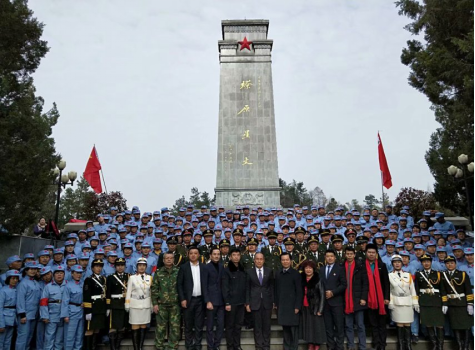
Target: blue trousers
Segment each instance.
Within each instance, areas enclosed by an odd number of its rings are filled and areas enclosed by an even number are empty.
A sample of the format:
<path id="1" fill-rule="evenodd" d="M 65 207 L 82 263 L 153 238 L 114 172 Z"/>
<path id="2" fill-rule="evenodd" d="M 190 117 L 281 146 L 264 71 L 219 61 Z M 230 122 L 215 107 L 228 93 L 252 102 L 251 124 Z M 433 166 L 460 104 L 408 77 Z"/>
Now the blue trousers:
<path id="1" fill-rule="evenodd" d="M 38 322 L 36 329 L 36 350 L 44 350 L 44 340 L 45 330 L 45 326 L 44 322 Z"/>
<path id="2" fill-rule="evenodd" d="M 2 333 L 0 333 L 0 350 L 10 350 L 11 346 L 11 342 L 13 334 L 14 327 L 10 326 L 6 326 L 5 329 L 6 330 Z"/>
<path id="3" fill-rule="evenodd" d="M 358 350 L 366 350 L 366 337 L 364 321 L 364 310 L 360 310 L 350 314 L 345 314 L 345 331 L 348 343 L 348 348 L 355 348 L 354 339 L 354 324 L 356 323 L 358 335 Z"/>
<path id="4" fill-rule="evenodd" d="M 413 310 L 414 314 L 414 319 L 412 323 L 411 324 L 411 333 L 418 336 L 419 335 L 420 317 L 418 312 L 414 311 Z"/>
<path id="5" fill-rule="evenodd" d="M 84 330 L 84 322 L 83 318 L 77 319 L 71 319 L 70 317 L 69 323 L 64 323 L 64 345 L 65 343 L 64 350 L 81 350 L 83 342 Z"/>
<path id="6" fill-rule="evenodd" d="M 63 350 L 64 335 L 64 331 L 63 320 L 58 322 L 50 322 L 44 325 L 45 327 L 44 350 Z"/>
<path id="7" fill-rule="evenodd" d="M 32 340 L 35 330 L 37 320 L 27 320 L 25 324 L 20 323 L 20 317 L 18 317 L 17 339 L 16 342 L 16 350 L 30 350 L 30 344 Z"/>

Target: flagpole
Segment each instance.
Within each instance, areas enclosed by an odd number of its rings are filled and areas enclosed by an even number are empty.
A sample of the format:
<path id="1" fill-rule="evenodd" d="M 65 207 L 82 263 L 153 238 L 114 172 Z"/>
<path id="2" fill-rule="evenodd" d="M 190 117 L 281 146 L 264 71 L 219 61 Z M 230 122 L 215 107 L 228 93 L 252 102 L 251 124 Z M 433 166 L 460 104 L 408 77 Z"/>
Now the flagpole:
<path id="1" fill-rule="evenodd" d="M 381 183 L 382 197 L 382 211 L 384 211 L 385 202 L 384 197 L 384 188 L 383 173 L 380 168 Z M 378 147 L 379 145 L 379 132 L 380 132 L 378 129 Z"/>
<path id="2" fill-rule="evenodd" d="M 108 194 L 107 188 L 104 177 L 102 168 L 102 164 L 101 167 L 101 169 L 100 169 L 102 180 L 103 181 L 106 194 Z M 94 145 L 94 147 L 96 154 L 97 157 L 97 151 L 95 147 L 95 143 Z"/>

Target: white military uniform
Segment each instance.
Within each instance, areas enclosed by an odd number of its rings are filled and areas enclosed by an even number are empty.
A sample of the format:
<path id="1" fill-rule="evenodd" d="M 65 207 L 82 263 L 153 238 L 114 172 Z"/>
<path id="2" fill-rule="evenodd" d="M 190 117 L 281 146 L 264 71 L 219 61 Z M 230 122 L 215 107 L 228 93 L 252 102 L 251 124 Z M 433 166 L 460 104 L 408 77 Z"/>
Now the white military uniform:
<path id="1" fill-rule="evenodd" d="M 125 309 L 129 311 L 129 323 L 132 325 L 142 325 L 150 323 L 151 320 L 152 306 L 151 292 L 152 276 L 145 274 L 137 274 L 130 277 L 128 281 L 125 305 Z"/>
<path id="2" fill-rule="evenodd" d="M 418 299 L 411 274 L 402 270 L 398 272 L 394 271 L 389 273 L 390 289 L 390 298 L 389 309 L 391 309 L 391 317 L 394 323 L 412 323 L 414 319 L 414 306 L 418 305 Z"/>

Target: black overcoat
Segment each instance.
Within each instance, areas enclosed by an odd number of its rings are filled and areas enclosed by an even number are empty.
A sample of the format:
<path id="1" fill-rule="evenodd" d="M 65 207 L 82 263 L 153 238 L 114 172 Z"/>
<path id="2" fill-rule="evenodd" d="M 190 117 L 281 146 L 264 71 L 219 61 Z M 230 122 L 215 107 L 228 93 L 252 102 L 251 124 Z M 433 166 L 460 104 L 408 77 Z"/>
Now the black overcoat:
<path id="1" fill-rule="evenodd" d="M 295 309 L 302 309 L 303 295 L 301 276 L 298 271 L 291 268 L 284 272 L 282 268 L 275 276 L 275 303 L 277 307 L 277 314 L 278 324 L 284 326 L 299 326 L 299 313 L 295 314 Z"/>

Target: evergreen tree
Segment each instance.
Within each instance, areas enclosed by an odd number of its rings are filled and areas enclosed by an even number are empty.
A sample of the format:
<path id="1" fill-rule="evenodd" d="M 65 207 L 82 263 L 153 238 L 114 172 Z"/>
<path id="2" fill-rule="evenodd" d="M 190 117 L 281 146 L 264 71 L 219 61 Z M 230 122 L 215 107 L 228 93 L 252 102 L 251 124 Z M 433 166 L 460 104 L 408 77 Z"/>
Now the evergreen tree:
<path id="1" fill-rule="evenodd" d="M 41 39 L 43 24 L 33 17 L 32 11 L 28 9 L 27 1 L 15 0 L 0 0 L 0 216 L 1 224 L 12 233 L 21 233 L 28 227 L 34 224 L 42 214 L 42 208 L 50 193 L 54 177 L 51 171 L 60 159 L 55 151 L 54 140 L 51 136 L 53 127 L 59 118 L 59 113 L 55 105 L 47 112 L 43 111 L 43 99 L 35 94 L 32 75 L 38 67 L 41 59 L 48 51 L 47 42 Z"/>
<path id="2" fill-rule="evenodd" d="M 473 79 L 474 75 L 473 56 L 474 31 L 473 10 L 473 0 L 402 0 L 395 2 L 399 9 L 399 14 L 407 16 L 412 22 L 405 27 L 411 34 L 424 36 L 422 41 L 414 39 L 407 42 L 407 47 L 402 50 L 401 62 L 410 67 L 409 84 L 427 96 L 432 105 L 436 120 L 441 126 L 432 134 L 425 159 L 435 179 L 434 195 L 440 205 L 467 214 L 466 201 L 472 202 L 466 195 L 462 182 L 455 182 L 447 173 L 447 168 L 452 164 L 457 162 L 457 157 L 461 154 L 467 154 L 473 161 L 474 139 L 474 113 Z M 473 176 L 469 181 L 469 193 L 473 193 Z"/>

